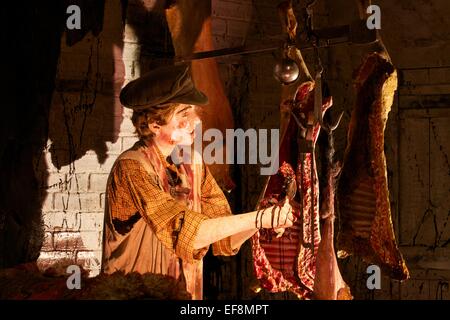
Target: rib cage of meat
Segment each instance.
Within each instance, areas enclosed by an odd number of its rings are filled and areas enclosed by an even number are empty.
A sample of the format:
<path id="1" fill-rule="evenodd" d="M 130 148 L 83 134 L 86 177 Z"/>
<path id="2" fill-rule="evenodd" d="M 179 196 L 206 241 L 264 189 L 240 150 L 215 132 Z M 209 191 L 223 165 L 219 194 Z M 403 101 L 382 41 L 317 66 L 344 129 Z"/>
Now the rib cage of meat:
<path id="1" fill-rule="evenodd" d="M 302 143 L 297 140 L 298 127 L 294 119 L 290 117 L 279 151 L 279 163 L 289 163 L 295 170 L 296 175 L 297 191 L 294 201 L 300 204 L 300 209 L 295 212 L 298 219 L 290 229 L 280 238 L 274 238 L 269 235 L 257 232 L 252 239 L 252 247 L 255 273 L 263 288 L 271 292 L 280 292 L 289 290 L 294 293 L 300 298 L 312 298 L 316 266 L 316 256 L 321 237 L 319 227 L 319 190 L 314 153 L 308 152 L 302 152 L 301 147 Z M 314 82 L 304 82 L 298 89 L 296 96 L 299 107 L 293 110 L 298 119 L 313 112 L 314 100 Z M 262 208 L 268 206 L 268 199 L 284 200 L 285 195 L 282 190 L 283 180 L 278 174 L 269 178 L 261 200 L 258 207 Z M 313 126 L 310 137 L 313 146 L 317 139 L 321 126 L 317 123 Z M 332 105 L 331 97 L 325 99 L 322 108 L 323 112 Z"/>
<path id="2" fill-rule="evenodd" d="M 380 54 L 374 53 L 367 56 L 355 75 L 355 88 L 357 92 L 356 104 L 353 110 L 348 133 L 348 142 L 344 157 L 343 168 L 338 187 L 338 202 L 340 222 L 340 228 L 338 236 L 338 257 L 344 257 L 350 254 L 355 254 L 363 258 L 366 262 L 377 264 L 394 278 L 400 280 L 406 280 L 409 276 L 406 265 L 396 244 L 391 215 L 386 164 L 384 152 L 384 132 L 397 85 L 397 74 L 391 63 Z"/>

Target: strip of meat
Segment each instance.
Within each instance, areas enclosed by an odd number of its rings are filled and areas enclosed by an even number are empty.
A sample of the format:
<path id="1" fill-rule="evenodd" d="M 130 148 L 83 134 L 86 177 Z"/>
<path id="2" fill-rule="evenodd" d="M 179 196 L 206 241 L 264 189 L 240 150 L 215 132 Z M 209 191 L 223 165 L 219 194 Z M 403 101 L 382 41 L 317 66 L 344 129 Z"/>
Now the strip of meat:
<path id="1" fill-rule="evenodd" d="M 350 292 L 350 289 L 343 279 L 339 270 L 334 249 L 334 216 L 330 216 L 324 220 L 321 231 L 322 235 L 322 239 L 319 246 L 317 257 L 316 276 L 314 284 L 314 299 L 323 300 L 350 300 L 353 298 Z"/>
<path id="2" fill-rule="evenodd" d="M 329 144 L 326 157 L 327 167 L 327 181 L 326 186 L 323 191 L 323 199 L 320 210 L 321 220 L 322 218 L 321 233 L 322 238 L 318 249 L 317 258 L 316 272 L 314 284 L 314 298 L 322 300 L 350 300 L 353 298 L 351 294 L 350 289 L 343 279 L 340 272 L 337 262 L 334 245 L 334 224 L 335 218 L 334 205 L 336 179 L 340 170 L 340 166 L 333 161 L 334 149 L 332 131 L 328 137 Z"/>
<path id="3" fill-rule="evenodd" d="M 225 138 L 226 129 L 234 129 L 234 122 L 231 107 L 228 98 L 225 93 L 224 86 L 220 76 L 218 64 L 214 58 L 192 61 L 192 74 L 196 87 L 207 95 L 209 99 L 208 105 L 202 107 L 201 115 L 203 131 L 212 128 L 219 129 Z M 223 190 L 230 191 L 236 186 L 230 176 L 229 165 L 215 163 L 209 165 L 209 169 L 220 186 Z M 209 51 L 214 50 L 212 42 L 211 17 L 209 16 L 204 23 L 200 34 L 196 42 L 194 52 Z M 225 159 L 227 150 L 225 141 L 222 142 L 223 149 L 222 151 Z"/>
<path id="4" fill-rule="evenodd" d="M 395 91 L 397 87 L 397 72 L 385 56 L 378 53 L 372 53 L 367 56 L 355 75 L 355 86 L 357 94 L 356 104 L 354 108 L 349 126 L 348 141 L 344 157 L 343 169 L 338 188 L 338 194 L 340 221 L 340 228 L 338 236 L 338 257 L 344 257 L 350 254 L 360 255 L 366 262 L 377 264 L 394 279 L 405 280 L 410 276 L 402 256 L 397 246 L 393 228 L 390 207 L 386 162 L 384 152 L 384 132 L 388 115 L 393 101 Z"/>
<path id="5" fill-rule="evenodd" d="M 176 3 L 166 10 L 166 17 L 170 31 L 175 52 L 177 57 L 185 57 L 197 52 L 214 50 L 211 27 L 211 0 L 202 1 L 180 0 L 175 2 Z M 212 128 L 219 129 L 225 138 L 225 130 L 234 128 L 234 122 L 231 107 L 225 92 L 223 83 L 220 77 L 219 69 L 216 60 L 212 58 L 207 59 L 192 61 L 191 66 L 192 76 L 195 84 L 198 89 L 206 94 L 209 100 L 209 104 L 203 107 L 199 113 L 202 120 L 202 131 Z M 208 166 L 210 171 L 219 185 L 223 190 L 230 191 L 236 186 L 230 176 L 229 165 L 215 163 Z M 222 145 L 224 157 L 226 157 L 225 140 Z"/>

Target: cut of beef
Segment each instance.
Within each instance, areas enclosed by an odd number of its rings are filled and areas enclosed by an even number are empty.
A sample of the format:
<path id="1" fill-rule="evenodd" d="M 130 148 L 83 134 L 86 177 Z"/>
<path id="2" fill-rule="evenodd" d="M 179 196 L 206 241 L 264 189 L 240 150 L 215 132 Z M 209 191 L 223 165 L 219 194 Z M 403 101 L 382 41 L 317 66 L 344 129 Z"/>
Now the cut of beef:
<path id="1" fill-rule="evenodd" d="M 338 237 L 338 255 L 342 258 L 352 253 L 361 257 L 367 262 L 376 264 L 388 272 L 394 279 L 403 280 L 409 278 L 409 273 L 395 240 L 390 206 L 386 162 L 384 151 L 384 131 L 397 86 L 397 73 L 393 66 L 382 54 L 372 53 L 367 56 L 355 75 L 356 104 L 352 113 L 348 134 L 348 141 L 344 157 L 343 168 L 338 187 L 338 202 L 340 222 L 340 227 Z"/>

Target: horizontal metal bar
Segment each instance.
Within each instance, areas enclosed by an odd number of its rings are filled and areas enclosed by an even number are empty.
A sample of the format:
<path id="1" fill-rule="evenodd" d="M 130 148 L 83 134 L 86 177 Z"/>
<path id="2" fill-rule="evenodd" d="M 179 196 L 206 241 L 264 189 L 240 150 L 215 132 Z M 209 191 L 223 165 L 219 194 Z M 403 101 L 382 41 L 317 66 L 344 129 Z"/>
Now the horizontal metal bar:
<path id="1" fill-rule="evenodd" d="M 370 30 L 366 28 L 365 21 L 358 20 L 348 25 L 329 27 L 321 29 L 313 30 L 313 36 L 315 36 L 317 41 L 317 47 L 321 48 L 344 44 L 355 44 L 359 45 L 372 43 L 377 40 L 376 30 Z M 266 43 L 252 46 L 241 46 L 229 48 L 225 48 L 209 51 L 198 52 L 184 57 L 175 57 L 174 62 L 182 62 L 235 55 L 251 54 L 275 51 L 283 48 L 285 41 L 279 40 L 275 40 Z M 300 50 L 307 50 L 315 47 L 309 43 L 298 46 Z M 281 34 L 279 38 L 284 38 Z"/>

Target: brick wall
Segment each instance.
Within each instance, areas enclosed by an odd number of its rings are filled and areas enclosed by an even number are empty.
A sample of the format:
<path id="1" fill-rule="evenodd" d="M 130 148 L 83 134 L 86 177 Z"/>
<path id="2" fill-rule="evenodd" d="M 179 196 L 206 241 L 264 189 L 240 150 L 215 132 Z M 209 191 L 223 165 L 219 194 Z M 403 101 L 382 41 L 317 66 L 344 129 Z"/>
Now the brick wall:
<path id="1" fill-rule="evenodd" d="M 165 60 L 160 58 L 173 52 L 162 10 L 154 0 L 130 0 L 126 11 L 122 11 L 120 0 L 106 1 L 103 28 L 98 37 L 89 32 L 82 40 L 71 46 L 62 38 L 55 91 L 49 116 L 49 140 L 41 158 L 35 160 L 44 162 L 41 183 L 41 189 L 45 198 L 43 209 L 45 240 L 39 260 L 43 268 L 63 259 L 85 266 L 93 277 L 100 270 L 104 201 L 104 192 L 107 176 L 116 157 L 136 141 L 129 111 L 122 108 L 118 100 L 119 89 L 127 82 Z M 279 124 L 278 108 L 281 86 L 273 79 L 272 70 L 275 60 L 272 52 L 218 58 L 220 70 L 232 108 L 237 128 L 277 128 Z M 435 5 L 407 5 L 380 1 L 382 8 L 382 28 L 389 51 L 396 65 L 401 68 L 420 66 L 448 66 L 448 28 L 437 20 L 423 19 L 439 12 L 443 1 L 437 1 Z M 259 43 L 281 33 L 275 0 L 252 1 L 212 0 L 212 22 L 214 46 L 220 48 Z M 443 298 L 448 296 L 448 270 L 443 270 L 435 254 L 427 262 L 430 267 L 424 267 L 423 261 L 415 264 L 413 280 L 403 285 L 383 279 L 383 290 L 375 293 L 365 291 L 360 287 L 366 276 L 362 262 L 356 259 L 343 262 L 344 276 L 360 298 L 432 298 L 437 291 Z M 337 156 L 341 158 L 346 140 L 346 130 L 352 105 L 351 73 L 359 63 L 363 48 L 343 46 L 330 49 L 321 49 L 321 56 L 334 100 L 334 113 L 345 109 L 346 114 L 336 134 Z M 254 282 L 250 250 L 247 242 L 237 257 L 206 258 L 205 291 L 209 298 L 255 298 L 249 288 Z M 239 165 L 232 168 L 238 186 L 228 197 L 236 214 L 254 209 L 264 181 L 257 165 Z M 344 0 L 334 1 L 319 1 L 315 9 L 315 27 L 348 23 L 353 13 L 356 18 L 356 9 Z M 404 90 L 415 88 L 415 84 L 433 81 L 448 85 L 448 71 L 425 70 L 409 70 L 403 73 L 406 86 Z M 387 140 L 397 137 L 397 111 L 394 105 L 387 131 Z M 396 153 L 395 144 L 387 144 L 387 158 L 395 178 Z M 392 203 L 398 203 L 398 183 L 392 182 Z M 303 53 L 312 73 L 314 73 L 311 49 Z M 258 298 L 279 299 L 287 296 L 261 294 Z M 412 259 L 417 259 L 419 253 L 413 247 L 410 251 Z M 412 27 L 419 29 L 418 33 L 408 34 Z M 409 11 L 414 20 L 405 18 Z"/>
<path id="2" fill-rule="evenodd" d="M 56 80 L 57 88 L 54 93 L 49 117 L 50 130 L 48 143 L 40 161 L 45 161 L 48 179 L 42 179 L 41 185 L 45 199 L 43 206 L 43 213 L 45 228 L 45 239 L 38 262 L 43 269 L 63 259 L 81 265 L 90 271 L 91 276 L 98 274 L 100 268 L 103 224 L 104 196 L 107 176 L 117 156 L 136 141 L 130 111 L 122 108 L 118 100 L 120 89 L 125 83 L 161 62 L 161 52 L 171 53 L 171 45 L 161 8 L 157 6 L 157 1 L 129 1 L 124 20 L 120 1 L 106 1 L 103 29 L 97 37 L 89 33 L 72 47 L 67 45 L 64 36 L 61 42 L 61 49 Z M 278 126 L 278 108 L 279 86 L 273 78 L 271 66 L 275 63 L 271 53 L 247 57 L 235 56 L 218 59 L 219 66 L 233 110 L 237 126 L 245 129 L 254 127 L 274 128 Z M 281 31 L 275 5 L 272 1 L 214 1 L 212 5 L 213 40 L 216 48 L 230 47 L 258 41 Z M 229 198 L 243 198 L 237 208 L 240 212 L 253 208 L 261 186 L 256 182 L 259 170 L 257 166 L 240 166 L 236 172 L 243 184 Z M 236 288 L 225 288 L 224 295 L 238 293 Z M 235 268 L 239 261 L 227 267 Z M 122 28 L 122 19 L 127 23 Z"/>
<path id="3" fill-rule="evenodd" d="M 98 36 L 88 33 L 82 40 L 71 46 L 66 45 L 67 30 L 63 37 L 56 79 L 56 89 L 53 95 L 49 118 L 49 141 L 40 161 L 45 161 L 48 174 L 48 181 L 42 181 L 41 186 L 46 195 L 43 207 L 43 215 L 45 230 L 45 240 L 37 263 L 44 269 L 62 259 L 83 266 L 93 276 L 99 273 L 101 258 L 103 219 L 106 180 L 113 163 L 118 155 L 136 140 L 129 113 L 124 112 L 118 99 L 118 95 L 125 79 L 129 79 L 135 71 L 132 66 L 134 46 L 123 38 L 121 8 L 120 1 L 106 1 L 102 31 Z"/>
<path id="4" fill-rule="evenodd" d="M 103 31 L 96 37 L 90 33 L 70 48 L 63 39 L 58 67 L 57 88 L 54 93 L 50 117 L 50 138 L 43 154 L 49 176 L 42 184 L 46 197 L 43 208 L 45 228 L 45 241 L 39 260 L 42 267 L 46 267 L 64 259 L 80 264 L 89 270 L 91 276 L 97 275 L 100 267 L 105 185 L 108 173 L 117 156 L 136 141 L 130 119 L 131 113 L 121 107 L 117 97 L 121 87 L 129 80 L 138 76 L 161 61 L 161 53 L 171 53 L 171 46 L 161 9 L 153 0 L 139 1 L 129 1 L 123 30 L 120 1 L 106 1 Z M 233 111 L 236 128 L 279 128 L 278 109 L 281 85 L 272 77 L 272 69 L 275 63 L 273 52 L 218 58 L 219 67 Z M 212 0 L 212 26 L 214 46 L 218 49 L 246 44 L 251 45 L 278 35 L 282 32 L 274 0 L 254 1 Z M 237 257 L 210 258 L 206 262 L 206 286 L 211 298 L 250 298 L 255 295 L 248 289 L 254 280 L 250 249 L 248 242 Z M 262 187 L 264 177 L 260 176 L 258 165 L 240 165 L 234 167 L 234 178 L 239 186 L 228 196 L 235 213 L 253 210 Z M 219 260 L 218 268 L 208 268 Z M 311 52 L 306 52 L 306 59 L 310 60 Z"/>

